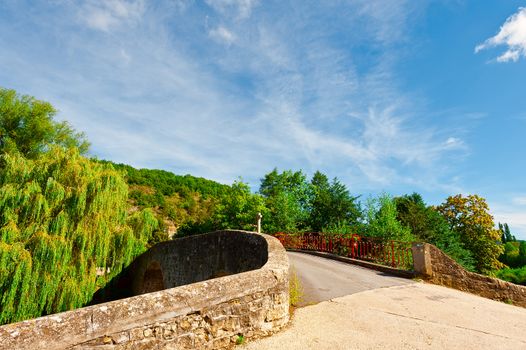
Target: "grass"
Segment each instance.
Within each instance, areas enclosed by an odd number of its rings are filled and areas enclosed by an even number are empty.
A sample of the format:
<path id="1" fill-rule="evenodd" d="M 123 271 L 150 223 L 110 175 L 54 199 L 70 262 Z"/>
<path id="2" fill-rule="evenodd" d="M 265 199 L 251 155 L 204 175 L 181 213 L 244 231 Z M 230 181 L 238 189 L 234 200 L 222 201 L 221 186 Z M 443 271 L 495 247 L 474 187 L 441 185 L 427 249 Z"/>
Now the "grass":
<path id="1" fill-rule="evenodd" d="M 244 343 L 245 339 L 243 335 L 241 334 L 239 334 L 236 340 L 236 345 L 242 345 Z"/>
<path id="2" fill-rule="evenodd" d="M 295 307 L 299 305 L 303 299 L 304 291 L 303 292 L 303 287 L 300 281 L 294 268 L 295 267 L 292 267 L 290 272 L 289 283 L 289 305 Z"/>

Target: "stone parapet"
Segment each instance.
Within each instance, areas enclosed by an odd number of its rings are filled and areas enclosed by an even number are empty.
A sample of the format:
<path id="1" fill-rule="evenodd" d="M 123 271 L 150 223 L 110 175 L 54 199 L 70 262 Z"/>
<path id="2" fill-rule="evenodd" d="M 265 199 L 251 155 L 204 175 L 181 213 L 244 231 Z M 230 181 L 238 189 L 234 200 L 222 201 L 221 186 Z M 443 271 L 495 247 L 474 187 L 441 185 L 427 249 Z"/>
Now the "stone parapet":
<path id="1" fill-rule="evenodd" d="M 414 269 L 416 273 L 426 281 L 434 284 L 441 285 L 467 292 L 491 299 L 511 303 L 518 306 L 526 307 L 526 287 L 495 278 L 467 271 L 461 266 L 435 246 L 427 243 L 413 243 L 413 249 Z"/>
<path id="2" fill-rule="evenodd" d="M 104 303 L 79 309 L 11 324 L 0 327 L 0 349 L 73 349 L 77 350 L 172 349 L 223 349 L 233 347 L 238 339 L 259 337 L 271 334 L 287 324 L 289 319 L 288 260 L 285 250 L 278 240 L 270 236 L 238 231 L 220 231 L 200 236 L 203 241 L 226 242 L 230 239 L 238 241 L 226 243 L 233 248 L 228 253 L 236 252 L 237 257 L 208 258 L 218 262 L 221 271 L 207 271 L 200 275 L 205 277 L 228 273 L 224 268 L 233 261 L 249 263 L 251 270 L 162 290 Z M 171 259 L 161 262 L 154 257 L 161 257 L 154 251 L 144 263 L 139 263 L 131 270 L 149 272 L 140 269 L 154 261 L 161 267 L 162 284 L 166 285 L 177 280 L 175 271 L 167 272 L 162 270 Z M 201 250 L 202 255 L 225 254 L 223 243 L 215 245 L 219 250 L 212 249 L 207 245 L 199 245 L 197 236 L 192 238 L 191 246 Z M 176 240 L 163 245 L 157 252 L 168 251 L 169 244 L 178 245 Z M 213 267 L 203 265 L 195 264 L 195 269 Z M 261 262 L 262 266 L 257 266 L 257 261 Z M 158 282 L 149 285 L 159 286 Z M 243 254 L 258 255 L 250 257 Z M 260 258 L 262 249 L 264 258 Z"/>

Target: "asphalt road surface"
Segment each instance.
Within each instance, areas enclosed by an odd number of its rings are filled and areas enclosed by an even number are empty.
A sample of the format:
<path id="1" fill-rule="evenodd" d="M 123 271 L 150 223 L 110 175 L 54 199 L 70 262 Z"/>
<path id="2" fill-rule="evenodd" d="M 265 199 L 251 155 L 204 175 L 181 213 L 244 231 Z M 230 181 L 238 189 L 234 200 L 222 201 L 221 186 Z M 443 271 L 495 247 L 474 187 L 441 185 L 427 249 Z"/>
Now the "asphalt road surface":
<path id="1" fill-rule="evenodd" d="M 405 285 L 414 283 L 412 280 L 393 276 L 377 271 L 337 261 L 302 253 L 292 252 L 288 252 L 291 267 L 291 271 L 295 272 L 301 282 L 304 294 L 300 306 L 308 305 L 368 290 L 386 287 Z"/>
<path id="2" fill-rule="evenodd" d="M 380 350 L 415 350 L 426 349 L 449 350 L 511 350 L 526 349 L 526 309 L 483 298 L 444 287 L 422 283 L 412 283 L 406 285 L 375 289 L 353 294 L 297 309 L 289 326 L 275 335 L 246 344 L 243 350 Z"/>
<path id="3" fill-rule="evenodd" d="M 369 350 L 378 349 L 401 350 L 412 349 L 463 350 L 526 349 L 526 309 L 483 298 L 448 288 L 390 276 L 360 267 L 305 254 L 289 252 L 289 258 L 304 286 L 305 292 L 305 304 L 317 304 L 296 309 L 290 324 L 278 334 L 246 344 L 242 349 L 251 350 Z"/>

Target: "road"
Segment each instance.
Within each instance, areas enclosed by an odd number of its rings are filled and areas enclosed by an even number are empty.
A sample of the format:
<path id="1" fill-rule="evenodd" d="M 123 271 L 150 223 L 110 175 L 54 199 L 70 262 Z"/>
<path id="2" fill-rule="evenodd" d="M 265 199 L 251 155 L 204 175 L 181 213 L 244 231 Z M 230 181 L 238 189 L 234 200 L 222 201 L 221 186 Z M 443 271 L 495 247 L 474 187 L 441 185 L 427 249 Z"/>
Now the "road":
<path id="1" fill-rule="evenodd" d="M 306 295 L 304 304 L 319 303 L 296 309 L 290 325 L 276 335 L 245 344 L 242 348 L 248 350 L 286 350 L 409 349 L 457 349 L 461 350 L 526 349 L 526 309 L 502 303 L 444 287 L 389 276 L 359 267 L 299 253 L 289 253 L 290 259 L 304 285 Z"/>
<path id="2" fill-rule="evenodd" d="M 324 258 L 297 252 L 288 252 L 291 267 L 291 271 L 295 272 L 299 279 L 302 285 L 304 294 L 300 306 L 309 305 L 323 301 L 368 290 L 386 287 L 404 285 L 415 282 L 413 280 L 395 277 L 381 272 Z"/>

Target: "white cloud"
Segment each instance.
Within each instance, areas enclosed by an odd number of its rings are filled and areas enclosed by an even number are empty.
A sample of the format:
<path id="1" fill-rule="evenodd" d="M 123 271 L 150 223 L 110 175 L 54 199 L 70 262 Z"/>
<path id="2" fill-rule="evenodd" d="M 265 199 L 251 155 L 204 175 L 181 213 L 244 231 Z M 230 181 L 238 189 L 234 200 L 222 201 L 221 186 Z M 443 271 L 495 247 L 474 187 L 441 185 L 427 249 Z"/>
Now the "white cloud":
<path id="1" fill-rule="evenodd" d="M 129 55 L 125 49 L 121 49 L 120 51 L 120 55 L 122 58 L 123 64 L 128 64 L 130 63 L 132 59 L 130 55 Z"/>
<path id="2" fill-rule="evenodd" d="M 210 37 L 217 41 L 222 43 L 226 43 L 228 45 L 232 44 L 235 40 L 236 38 L 234 34 L 223 26 L 220 26 L 216 28 L 209 31 L 209 33 Z"/>
<path id="3" fill-rule="evenodd" d="M 144 0 L 134 0 L 130 1 L 124 0 L 88 0 L 83 5 L 78 14 L 82 22 L 89 26 L 90 28 L 107 32 L 123 23 L 129 22 L 127 23 L 138 21 L 144 13 L 145 7 Z"/>
<path id="4" fill-rule="evenodd" d="M 512 198 L 512 203 L 519 206 L 526 206 L 526 196 L 519 196 Z"/>
<path id="5" fill-rule="evenodd" d="M 225 15 L 232 14 L 233 9 L 236 13 L 237 18 L 242 19 L 246 19 L 250 17 L 252 10 L 259 2 L 259 0 L 206 0 L 206 3 L 217 11 Z"/>
<path id="6" fill-rule="evenodd" d="M 501 45 L 507 45 L 507 50 L 497 58 L 497 62 L 507 62 L 511 61 L 516 62 L 521 56 L 526 57 L 526 8 L 519 8 L 518 12 L 509 17 L 501 27 L 498 33 L 494 36 L 488 39 L 483 43 L 479 45 L 475 48 L 475 52 L 477 53 L 482 50 Z"/>
<path id="7" fill-rule="evenodd" d="M 391 44 L 398 41 L 403 41 L 407 30 L 408 18 L 413 17 L 417 17 L 419 10 L 423 7 L 411 5 L 411 1 L 405 0 L 391 1 L 393 0 L 356 0 L 355 3 L 357 4 L 359 17 L 362 17 L 361 21 L 364 29 L 368 31 L 374 35 L 376 39 L 386 44 Z"/>
<path id="8" fill-rule="evenodd" d="M 447 149 L 460 149 L 465 147 L 465 146 L 464 142 L 460 139 L 456 137 L 449 137 L 445 142 L 444 144 L 444 148 Z"/>

